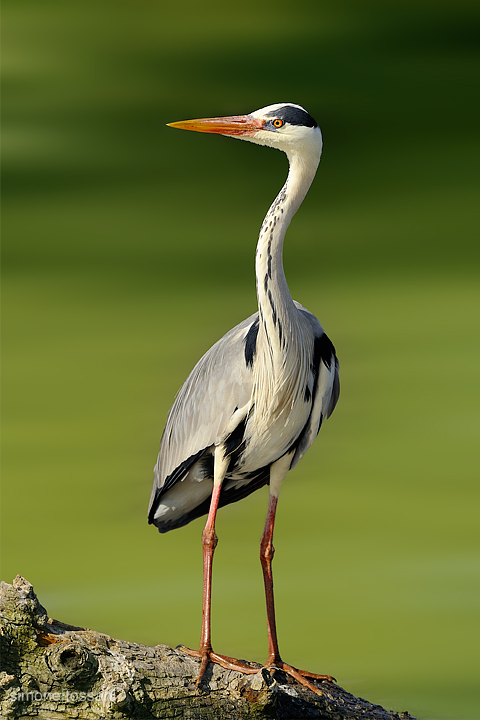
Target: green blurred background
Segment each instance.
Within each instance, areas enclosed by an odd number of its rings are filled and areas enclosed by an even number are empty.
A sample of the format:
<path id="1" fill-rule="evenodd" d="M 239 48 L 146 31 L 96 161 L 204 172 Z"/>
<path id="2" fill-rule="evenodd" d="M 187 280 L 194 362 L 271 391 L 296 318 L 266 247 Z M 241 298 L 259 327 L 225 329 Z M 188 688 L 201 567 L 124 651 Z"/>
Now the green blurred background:
<path id="1" fill-rule="evenodd" d="M 478 455 L 480 423 L 478 229 L 478 17 L 471 2 L 339 1 L 254 4 L 135 2 L 4 1 L 3 490 L 3 580 L 20 573 L 30 580 L 52 616 L 135 642 L 197 645 L 200 631 L 202 519 L 163 537 L 145 523 L 152 473 L 165 416 L 176 391 L 197 359 L 219 336 L 256 309 L 252 260 L 259 226 L 288 170 L 282 154 L 223 138 L 176 132 L 164 123 L 186 118 L 247 112 L 277 101 L 303 104 L 321 123 L 326 148 L 317 178 L 287 237 L 284 262 L 293 296 L 315 312 L 336 345 L 341 364 L 342 392 L 339 404 L 316 444 L 285 483 L 277 516 L 275 573 L 280 646 L 286 660 L 306 669 L 332 673 L 351 692 L 424 718 L 480 718 Z M 265 489 L 219 513 L 213 601 L 213 640 L 216 651 L 260 661 L 266 657 L 266 625 L 258 545 L 268 501 Z"/>

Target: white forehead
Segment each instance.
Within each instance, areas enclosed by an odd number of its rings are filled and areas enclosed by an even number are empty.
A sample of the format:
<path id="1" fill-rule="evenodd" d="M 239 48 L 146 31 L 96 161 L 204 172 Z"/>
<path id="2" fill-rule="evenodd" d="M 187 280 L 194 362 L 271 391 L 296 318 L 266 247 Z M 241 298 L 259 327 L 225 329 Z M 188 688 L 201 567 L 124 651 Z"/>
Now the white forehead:
<path id="1" fill-rule="evenodd" d="M 301 110 L 307 112 L 303 107 L 297 104 L 289 102 L 285 102 L 283 103 L 278 103 L 267 106 L 253 112 L 251 114 L 252 117 L 257 118 L 263 117 L 266 114 L 278 110 L 287 106 L 293 107 Z"/>

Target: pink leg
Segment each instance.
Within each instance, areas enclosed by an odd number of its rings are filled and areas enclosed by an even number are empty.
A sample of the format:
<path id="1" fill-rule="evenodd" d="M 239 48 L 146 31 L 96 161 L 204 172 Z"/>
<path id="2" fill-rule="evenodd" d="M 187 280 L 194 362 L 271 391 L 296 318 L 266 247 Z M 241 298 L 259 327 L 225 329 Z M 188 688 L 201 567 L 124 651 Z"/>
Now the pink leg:
<path id="1" fill-rule="evenodd" d="M 274 556 L 273 535 L 274 525 L 278 498 L 271 494 L 269 498 L 269 502 L 265 526 L 260 545 L 260 558 L 262 566 L 264 580 L 266 601 L 267 618 L 269 653 L 267 661 L 267 665 L 273 664 L 280 659 L 277 636 L 273 587 L 272 562 Z"/>
<path id="2" fill-rule="evenodd" d="M 218 538 L 215 531 L 215 521 L 221 489 L 221 485 L 214 486 L 212 495 L 210 509 L 206 524 L 202 535 L 203 557 L 203 593 L 202 626 L 199 652 L 201 653 L 201 664 L 197 684 L 200 683 L 212 652 L 211 639 L 211 598 L 212 576 L 213 555 L 218 542 Z"/>
<path id="3" fill-rule="evenodd" d="M 208 517 L 202 536 L 203 554 L 203 601 L 201 637 L 199 650 L 195 651 L 184 647 L 184 651 L 193 656 L 201 658 L 200 668 L 196 683 L 200 684 L 209 661 L 214 662 L 228 669 L 232 669 L 246 673 L 257 673 L 258 669 L 244 664 L 233 658 L 223 656 L 213 652 L 211 642 L 211 596 L 213 555 L 218 542 L 218 538 L 215 531 L 215 520 L 219 502 L 222 482 L 214 484 Z"/>
<path id="4" fill-rule="evenodd" d="M 320 675 L 298 670 L 284 662 L 279 655 L 275 616 L 272 568 L 272 562 L 274 553 L 273 540 L 273 533 L 279 489 L 289 467 L 289 458 L 282 458 L 271 475 L 271 490 L 265 526 L 260 545 L 260 555 L 264 577 L 267 611 L 269 654 L 265 667 L 281 669 L 317 694 L 322 695 L 320 689 L 306 679 L 308 677 L 321 680 L 334 680 L 330 675 Z M 214 483 L 209 513 L 202 536 L 203 554 L 203 600 L 202 627 L 199 651 L 183 647 L 184 651 L 190 655 L 202 659 L 196 685 L 200 684 L 209 661 L 226 668 L 249 674 L 256 674 L 259 669 L 229 656 L 219 655 L 212 650 L 211 639 L 211 596 L 213 556 L 218 540 L 215 530 L 215 522 L 220 496 L 222 480 Z M 222 457 L 216 454 L 216 461 Z"/>
<path id="5" fill-rule="evenodd" d="M 278 496 L 271 492 L 269 500 L 266 522 L 260 545 L 260 557 L 264 578 L 266 602 L 269 650 L 269 654 L 265 667 L 270 668 L 278 668 L 289 674 L 302 684 L 317 694 L 322 695 L 321 690 L 305 678 L 309 677 L 315 679 L 333 681 L 332 677 L 328 675 L 320 675 L 298 670 L 284 662 L 280 656 L 277 637 L 274 600 L 272 566 L 272 562 L 274 554 L 273 535 Z"/>

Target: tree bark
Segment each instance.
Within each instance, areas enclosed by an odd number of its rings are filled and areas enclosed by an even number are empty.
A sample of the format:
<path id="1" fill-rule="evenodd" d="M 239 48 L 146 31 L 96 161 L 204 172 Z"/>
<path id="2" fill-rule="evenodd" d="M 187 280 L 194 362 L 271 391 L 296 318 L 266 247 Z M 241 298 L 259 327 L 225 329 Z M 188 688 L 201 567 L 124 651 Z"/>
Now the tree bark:
<path id="1" fill-rule="evenodd" d="M 258 718 L 282 719 L 315 718 L 326 720 L 410 720 L 409 713 L 391 713 L 362 699 L 356 698 L 334 683 L 317 683 L 323 694 L 317 695 L 279 671 L 271 672 L 259 666 L 256 674 L 246 675 L 210 664 L 199 689 L 194 685 L 200 662 L 177 649 L 162 645 L 149 647 L 114 639 L 104 634 L 52 620 L 35 595 L 32 585 L 18 575 L 12 585 L 2 582 L 0 588 L 1 635 L 0 714 L 2 719 L 23 719 L 34 717 L 50 720 L 73 718 L 80 720 L 173 718 L 234 720 Z"/>

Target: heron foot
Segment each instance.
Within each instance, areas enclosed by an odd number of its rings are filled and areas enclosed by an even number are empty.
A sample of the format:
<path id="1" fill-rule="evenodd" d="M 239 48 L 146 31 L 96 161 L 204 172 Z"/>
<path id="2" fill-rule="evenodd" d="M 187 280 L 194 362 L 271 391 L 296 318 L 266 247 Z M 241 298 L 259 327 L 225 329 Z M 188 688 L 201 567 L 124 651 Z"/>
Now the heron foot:
<path id="1" fill-rule="evenodd" d="M 266 668 L 272 672 L 278 669 L 288 674 L 300 683 L 319 696 L 323 695 L 322 691 L 307 678 L 323 681 L 336 682 L 335 678 L 329 675 L 317 674 L 295 668 L 286 663 L 281 658 L 277 658 L 271 661 L 267 661 Z"/>
<path id="2" fill-rule="evenodd" d="M 194 650 L 181 645 L 177 647 L 187 654 L 201 659 L 200 670 L 195 684 L 199 686 L 203 678 L 208 663 L 211 662 L 218 664 L 226 669 L 233 670 L 247 674 L 255 674 L 259 671 L 260 667 L 254 667 L 244 661 L 227 656 L 217 654 L 212 649 Z"/>
<path id="3" fill-rule="evenodd" d="M 257 664 L 255 666 L 242 660 L 218 654 L 209 649 L 199 650 L 193 650 L 182 645 L 177 647 L 190 656 L 201 659 L 200 670 L 195 684 L 199 686 L 203 678 L 208 663 L 211 662 L 218 664 L 226 669 L 233 670 L 247 674 L 256 674 L 263 668 Z M 272 673 L 276 670 L 280 670 L 288 674 L 317 695 L 323 695 L 322 691 L 307 678 L 323 681 L 336 682 L 335 678 L 329 675 L 316 674 L 306 671 L 300 670 L 289 665 L 279 658 L 274 659 L 276 660 L 268 661 L 264 667 Z"/>

